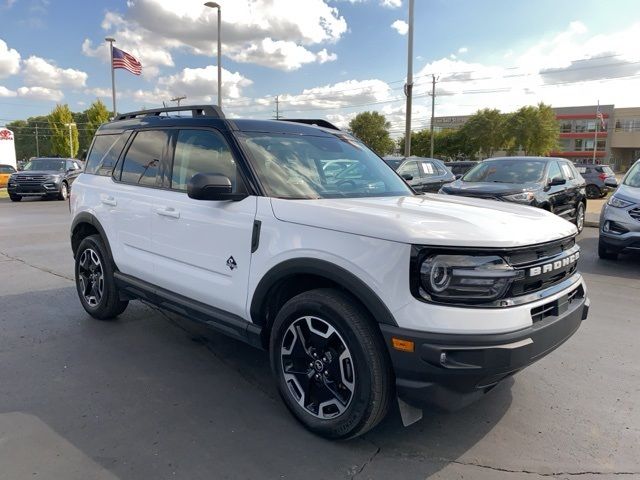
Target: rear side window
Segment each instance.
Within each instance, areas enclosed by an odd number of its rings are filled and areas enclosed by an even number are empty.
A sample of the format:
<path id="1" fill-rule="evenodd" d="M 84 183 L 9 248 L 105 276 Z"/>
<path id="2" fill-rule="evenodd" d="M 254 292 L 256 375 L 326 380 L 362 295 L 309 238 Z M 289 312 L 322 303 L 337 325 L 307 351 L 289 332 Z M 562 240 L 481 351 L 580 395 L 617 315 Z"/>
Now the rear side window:
<path id="1" fill-rule="evenodd" d="M 116 135 L 99 135 L 95 137 L 92 147 L 87 158 L 86 164 L 85 173 L 94 174 L 104 176 L 111 176 L 115 165 L 122 150 L 126 142 L 130 135 L 130 131 L 125 133 Z"/>
<path id="2" fill-rule="evenodd" d="M 437 167 L 431 162 L 422 162 L 420 163 L 421 167 L 421 176 L 426 177 L 437 175 Z"/>
<path id="3" fill-rule="evenodd" d="M 158 130 L 151 130 L 149 131 L 141 131 L 137 133 L 125 155 L 120 179 L 122 182 L 142 185 L 145 186 L 156 186 L 158 173 L 164 150 L 167 144 L 168 134 L 166 131 Z"/>
<path id="4" fill-rule="evenodd" d="M 220 133 L 208 130 L 179 130 L 174 156 L 171 179 L 171 188 L 180 191 L 186 191 L 188 181 L 197 173 L 206 173 L 223 175 L 229 178 L 235 193 L 237 185 L 237 165 L 233 158 L 229 147 Z"/>

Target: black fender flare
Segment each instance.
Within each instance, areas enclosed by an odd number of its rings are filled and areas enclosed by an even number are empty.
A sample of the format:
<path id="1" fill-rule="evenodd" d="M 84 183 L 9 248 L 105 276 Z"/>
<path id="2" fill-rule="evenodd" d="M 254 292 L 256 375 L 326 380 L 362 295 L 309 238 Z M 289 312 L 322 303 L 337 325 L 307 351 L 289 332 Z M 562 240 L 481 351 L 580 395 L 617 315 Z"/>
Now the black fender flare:
<path id="1" fill-rule="evenodd" d="M 95 228 L 101 236 L 110 258 L 115 267 L 115 265 L 110 245 L 109 240 L 104 229 L 98 220 L 95 216 L 87 212 L 81 212 L 73 219 L 70 231 L 71 238 L 72 238 L 76 230 L 80 225 L 84 223 L 89 224 Z M 76 252 L 73 251 L 74 257 Z M 73 250 L 73 244 L 71 249 Z"/>
<path id="2" fill-rule="evenodd" d="M 254 323 L 260 324 L 262 320 L 260 315 L 267 303 L 270 289 L 284 279 L 297 275 L 313 275 L 325 278 L 340 286 L 359 300 L 371 313 L 376 321 L 383 324 L 398 326 L 392 314 L 386 305 L 374 291 L 362 280 L 347 270 L 328 261 L 312 258 L 298 258 L 284 261 L 270 269 L 259 282 L 253 294 L 250 309 L 250 314 Z"/>

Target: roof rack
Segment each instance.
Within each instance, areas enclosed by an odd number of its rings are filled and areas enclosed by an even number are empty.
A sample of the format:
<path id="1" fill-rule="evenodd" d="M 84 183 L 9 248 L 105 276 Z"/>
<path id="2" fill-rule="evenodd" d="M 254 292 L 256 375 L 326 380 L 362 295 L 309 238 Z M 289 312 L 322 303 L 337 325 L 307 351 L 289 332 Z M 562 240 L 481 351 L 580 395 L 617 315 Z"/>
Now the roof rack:
<path id="1" fill-rule="evenodd" d="M 133 119 L 138 117 L 151 116 L 159 116 L 163 113 L 174 112 L 183 112 L 190 111 L 193 117 L 203 116 L 224 119 L 225 117 L 220 107 L 216 105 L 193 105 L 187 106 L 167 107 L 137 111 L 120 114 L 115 117 L 114 121 L 120 120 Z"/>
<path id="2" fill-rule="evenodd" d="M 296 119 L 280 118 L 276 120 L 283 121 L 292 122 L 313 125 L 320 127 L 327 128 L 335 130 L 341 130 L 338 127 L 326 120 L 322 119 Z"/>

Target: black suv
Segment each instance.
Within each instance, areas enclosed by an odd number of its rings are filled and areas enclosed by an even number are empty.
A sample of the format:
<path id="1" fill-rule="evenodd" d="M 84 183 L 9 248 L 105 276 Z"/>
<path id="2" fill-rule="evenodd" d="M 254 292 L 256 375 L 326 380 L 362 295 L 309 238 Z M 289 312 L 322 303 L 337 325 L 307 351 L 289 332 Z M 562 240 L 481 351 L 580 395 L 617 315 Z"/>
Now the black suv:
<path id="1" fill-rule="evenodd" d="M 562 158 L 534 157 L 506 157 L 485 160 L 474 167 L 461 178 L 450 184 L 443 186 L 439 193 L 466 196 L 513 202 L 540 208 L 550 211 L 576 224 L 579 232 L 583 230 L 586 205 L 585 181 L 570 161 Z"/>
<path id="2" fill-rule="evenodd" d="M 437 193 L 444 184 L 454 181 L 455 177 L 445 166 L 445 164 L 440 160 L 432 158 L 409 156 L 411 157 L 384 157 L 384 161 L 401 175 L 404 180 L 417 192 L 428 192 Z"/>
<path id="3" fill-rule="evenodd" d="M 77 176 L 82 172 L 82 168 L 77 160 L 61 158 L 35 158 L 28 162 L 23 169 L 10 177 L 8 183 L 8 193 L 11 201 L 18 202 L 25 196 L 49 198 L 67 199 L 71 185 Z"/>

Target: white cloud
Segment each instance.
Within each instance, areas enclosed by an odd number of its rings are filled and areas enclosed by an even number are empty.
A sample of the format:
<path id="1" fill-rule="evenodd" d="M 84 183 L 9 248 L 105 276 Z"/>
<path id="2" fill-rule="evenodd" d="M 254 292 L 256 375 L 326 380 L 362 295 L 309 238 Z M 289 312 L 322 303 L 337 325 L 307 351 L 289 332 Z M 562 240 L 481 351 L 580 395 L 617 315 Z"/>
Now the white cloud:
<path id="1" fill-rule="evenodd" d="M 347 30 L 347 24 L 336 8 L 329 5 L 326 0 L 307 0 L 303 2 L 296 0 L 218 0 L 222 8 L 223 54 L 236 61 L 254 63 L 284 70 L 295 70 L 307 63 L 317 62 L 321 63 L 333 60 L 337 57 L 325 49 L 315 52 L 308 47 L 324 43 L 336 43 Z M 201 0 L 185 0 L 178 2 L 171 0 L 129 0 L 127 4 L 128 10 L 125 15 L 107 11 L 101 27 L 117 38 L 119 47 L 136 56 L 143 65 L 143 72 L 148 66 L 155 75 L 160 67 L 173 65 L 172 51 L 186 50 L 199 55 L 214 56 L 216 51 L 217 12 L 203 6 Z M 108 53 L 105 45 L 94 47 L 90 39 L 86 39 L 83 45 L 83 52 L 89 56 L 98 56 L 108 61 Z"/>
<path id="2" fill-rule="evenodd" d="M 186 95 L 189 101 L 197 101 L 212 102 L 217 96 L 217 67 L 213 66 L 209 66 L 204 68 L 186 68 L 177 74 L 167 77 L 162 78 L 158 83 L 158 87 L 169 92 L 171 96 L 178 95 Z M 242 89 L 254 83 L 237 72 L 233 73 L 223 68 L 222 71 L 222 93 L 223 97 L 226 101 L 235 100 L 242 98 Z"/>
<path id="3" fill-rule="evenodd" d="M 402 20 L 396 20 L 391 24 L 391 28 L 395 29 L 400 35 L 406 35 L 408 31 L 409 28 L 408 23 Z"/>
<path id="4" fill-rule="evenodd" d="M 20 66 L 20 55 L 17 50 L 8 47 L 7 43 L 0 38 L 0 79 L 18 73 Z"/>
<path id="5" fill-rule="evenodd" d="M 383 7 L 392 8 L 398 8 L 402 6 L 402 0 L 381 0 L 380 3 Z"/>
<path id="6" fill-rule="evenodd" d="M 464 46 L 458 49 L 458 53 L 461 54 L 467 53 L 468 51 L 468 47 Z"/>
<path id="7" fill-rule="evenodd" d="M 23 62 L 23 73 L 26 85 L 35 85 L 54 89 L 66 86 L 74 88 L 79 88 L 84 87 L 88 76 L 85 72 L 71 68 L 65 69 L 58 67 L 44 59 L 35 56 L 31 56 Z"/>
<path id="8" fill-rule="evenodd" d="M 0 86 L 0 97 L 13 97 L 17 95 L 18 94 L 14 91 L 10 90 L 3 86 Z"/>
<path id="9" fill-rule="evenodd" d="M 18 88 L 17 92 L 18 96 L 35 100 L 52 101 L 59 101 L 65 96 L 61 90 L 37 86 L 31 87 L 22 87 Z"/>

